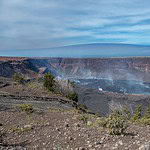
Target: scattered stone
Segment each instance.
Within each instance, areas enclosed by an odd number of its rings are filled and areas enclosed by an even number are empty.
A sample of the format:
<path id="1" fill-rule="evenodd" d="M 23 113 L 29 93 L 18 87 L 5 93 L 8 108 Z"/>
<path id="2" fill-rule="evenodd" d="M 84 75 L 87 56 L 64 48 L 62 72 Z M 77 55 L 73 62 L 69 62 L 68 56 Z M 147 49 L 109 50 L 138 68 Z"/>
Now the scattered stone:
<path id="1" fill-rule="evenodd" d="M 60 131 L 60 129 L 58 128 L 55 129 L 58 131 Z"/>
<path id="2" fill-rule="evenodd" d="M 121 139 L 119 142 L 118 140 L 118 144 L 123 145 L 123 143 Z"/>
<path id="3" fill-rule="evenodd" d="M 98 145 L 103 144 L 103 141 L 99 141 L 94 143 L 96 144 L 94 145 Z"/>
<path id="4" fill-rule="evenodd" d="M 87 146 L 90 148 L 94 147 L 90 144 L 90 145 Z"/>
<path id="5" fill-rule="evenodd" d="M 140 146 L 139 149 L 140 150 L 150 150 L 150 142 L 148 143 L 146 143 Z"/>
<path id="6" fill-rule="evenodd" d="M 89 120 L 87 123 L 87 126 L 91 126 L 92 124 L 91 120 L 90 122 Z"/>
<path id="7" fill-rule="evenodd" d="M 87 150 L 85 148 L 81 147 L 80 146 L 79 150 Z"/>
<path id="8" fill-rule="evenodd" d="M 64 135 L 66 136 L 67 134 L 65 131 Z"/>
<path id="9" fill-rule="evenodd" d="M 103 137 L 102 136 L 101 141 L 105 140 L 105 137 Z"/>
<path id="10" fill-rule="evenodd" d="M 85 148 L 81 147 L 77 148 L 74 149 L 76 150 L 87 150 Z"/>
<path id="11" fill-rule="evenodd" d="M 33 129 L 33 125 L 29 124 L 30 125 L 26 125 L 25 124 L 24 129 Z"/>
<path id="12" fill-rule="evenodd" d="M 46 126 L 50 126 L 50 123 L 48 122 L 44 125 Z"/>
<path id="13" fill-rule="evenodd" d="M 80 124 L 79 123 L 75 123 L 76 128 L 77 127 L 80 127 Z"/>
<path id="14" fill-rule="evenodd" d="M 72 141 L 74 139 L 71 137 L 67 138 Z"/>
<path id="15" fill-rule="evenodd" d="M 69 127 L 69 124 L 67 123 L 65 123 L 65 127 Z"/>

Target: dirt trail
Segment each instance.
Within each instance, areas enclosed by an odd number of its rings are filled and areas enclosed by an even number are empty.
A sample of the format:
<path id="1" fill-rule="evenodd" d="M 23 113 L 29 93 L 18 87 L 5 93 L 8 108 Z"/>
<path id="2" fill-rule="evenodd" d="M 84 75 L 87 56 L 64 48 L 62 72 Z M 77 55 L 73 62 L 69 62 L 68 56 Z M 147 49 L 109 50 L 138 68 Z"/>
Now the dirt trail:
<path id="1" fill-rule="evenodd" d="M 47 110 L 51 107 L 63 108 L 68 109 L 72 108 L 72 104 L 73 105 L 71 101 L 67 101 L 64 99 L 62 99 L 54 97 L 48 98 L 50 97 L 39 97 L 31 96 L 33 97 L 27 96 L 23 96 L 7 95 L 0 95 L 0 104 L 1 108 L 12 108 L 12 107 L 17 105 L 20 104 L 30 104 L 34 105 L 35 109 L 43 110 Z"/>

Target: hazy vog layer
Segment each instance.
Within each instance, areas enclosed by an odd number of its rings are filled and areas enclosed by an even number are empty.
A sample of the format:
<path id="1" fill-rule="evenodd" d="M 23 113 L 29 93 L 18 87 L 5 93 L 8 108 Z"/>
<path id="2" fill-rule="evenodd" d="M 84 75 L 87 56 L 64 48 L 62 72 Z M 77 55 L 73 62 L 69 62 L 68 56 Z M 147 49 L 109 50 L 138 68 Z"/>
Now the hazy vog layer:
<path id="1" fill-rule="evenodd" d="M 131 80 L 132 79 L 124 80 L 115 80 L 111 79 L 107 78 L 109 79 L 81 79 L 80 81 L 80 79 L 76 81 L 76 84 L 85 88 L 94 89 L 96 89 L 100 91 L 100 92 L 104 91 L 102 92 L 114 92 L 128 94 L 137 94 L 150 95 L 150 83 L 146 83 L 141 81 Z"/>
<path id="2" fill-rule="evenodd" d="M 150 56 L 150 46 L 131 45 L 127 44 L 116 44 L 106 43 L 96 43 L 92 44 L 86 44 L 76 45 L 61 47 L 54 48 L 40 49 L 35 49 L 17 50 L 1 50 L 0 53 L 1 56 L 16 56 L 37 57 L 77 57 L 82 58 L 93 57 L 120 57 L 139 56 Z"/>

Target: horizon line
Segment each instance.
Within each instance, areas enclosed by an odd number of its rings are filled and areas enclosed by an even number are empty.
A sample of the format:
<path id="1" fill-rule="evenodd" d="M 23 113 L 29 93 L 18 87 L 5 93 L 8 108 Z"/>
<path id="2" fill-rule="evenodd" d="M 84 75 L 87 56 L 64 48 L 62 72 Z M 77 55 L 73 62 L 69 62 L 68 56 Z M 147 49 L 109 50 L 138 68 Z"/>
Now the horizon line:
<path id="1" fill-rule="evenodd" d="M 0 51 L 3 50 L 28 50 L 39 49 L 37 50 L 46 49 L 52 49 L 61 48 L 75 46 L 89 45 L 96 44 L 105 44 L 120 45 L 126 45 L 135 46 L 146 47 L 150 47 L 150 45 L 146 44 L 147 45 L 143 44 L 138 44 L 124 43 L 114 43 L 116 42 L 113 43 L 109 42 L 111 43 L 107 42 L 102 42 L 104 43 L 98 42 L 100 43 L 96 42 L 92 42 L 94 43 L 86 43 L 74 44 L 59 46 L 53 47 L 49 47 L 45 48 L 47 47 L 43 48 L 45 47 L 41 48 L 23 48 L 25 49 L 20 48 L 14 49 L 15 48 L 9 49 L 0 49 Z"/>

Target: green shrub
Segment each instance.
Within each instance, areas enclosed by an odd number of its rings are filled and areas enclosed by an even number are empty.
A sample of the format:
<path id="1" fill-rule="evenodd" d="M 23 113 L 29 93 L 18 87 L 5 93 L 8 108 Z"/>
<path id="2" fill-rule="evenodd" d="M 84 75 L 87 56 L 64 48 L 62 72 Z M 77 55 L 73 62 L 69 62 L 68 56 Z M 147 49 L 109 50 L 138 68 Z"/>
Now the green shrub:
<path id="1" fill-rule="evenodd" d="M 89 111 L 86 105 L 82 104 L 78 104 L 77 107 L 77 109 L 84 113 L 88 113 Z"/>
<path id="2" fill-rule="evenodd" d="M 144 116 L 145 118 L 149 118 L 150 120 L 150 105 L 148 106 L 147 107 L 145 111 Z"/>
<path id="3" fill-rule="evenodd" d="M 126 119 L 130 119 L 131 118 L 131 114 L 130 110 L 128 106 L 126 106 L 124 107 L 122 112 Z"/>
<path id="4" fill-rule="evenodd" d="M 32 105 L 30 104 L 21 104 L 17 106 L 21 109 L 20 110 L 26 113 L 26 119 L 27 125 L 30 124 L 30 114 L 33 113 L 34 110 Z"/>
<path id="5" fill-rule="evenodd" d="M 141 115 L 142 109 L 142 105 L 140 105 L 136 107 L 133 115 L 131 118 L 131 121 L 137 121 L 141 118 L 142 114 Z"/>
<path id="6" fill-rule="evenodd" d="M 44 75 L 44 81 L 43 86 L 48 90 L 53 92 L 54 90 L 55 83 L 54 76 L 52 74 L 48 73 L 47 73 L 45 74 Z"/>
<path id="7" fill-rule="evenodd" d="M 108 129 L 109 133 L 110 134 L 115 135 L 119 135 L 124 134 L 125 131 L 127 127 L 126 121 L 122 113 L 118 111 L 117 111 L 113 113 L 106 118 L 104 118 L 104 119 L 101 123 L 102 126 Z"/>
<path id="8" fill-rule="evenodd" d="M 139 121 L 139 123 L 146 125 L 150 125 L 150 118 L 142 117 Z"/>
<path id="9" fill-rule="evenodd" d="M 148 106 L 145 110 L 144 114 L 142 116 L 142 107 L 140 104 L 135 110 L 135 111 L 132 117 L 131 116 L 131 121 L 135 122 L 139 124 L 148 125 L 150 125 L 150 106 Z"/>
<path id="10" fill-rule="evenodd" d="M 86 114 L 82 114 L 84 115 L 81 115 L 79 119 L 82 121 L 83 121 L 84 124 L 87 124 L 88 120 L 88 116 Z"/>
<path id="11" fill-rule="evenodd" d="M 146 107 L 148 108 L 145 109 L 144 115 L 139 121 L 140 123 L 146 125 L 150 125 L 150 105 Z"/>
<path id="12" fill-rule="evenodd" d="M 19 107 L 21 110 L 22 111 L 23 111 L 27 114 L 29 114 L 33 112 L 33 106 L 30 104 L 20 104 Z"/>
<path id="13" fill-rule="evenodd" d="M 9 131 L 14 132 L 22 133 L 23 132 L 31 131 L 33 128 L 31 125 L 26 125 L 23 127 L 14 127 L 9 129 Z"/>
<path id="14" fill-rule="evenodd" d="M 69 93 L 66 97 L 70 99 L 71 100 L 72 100 L 77 103 L 78 101 L 78 94 L 76 92 L 73 92 Z"/>
<path id="15" fill-rule="evenodd" d="M 12 78 L 14 79 L 12 80 L 20 84 L 24 84 L 25 80 L 22 74 L 20 73 L 15 73 Z"/>

